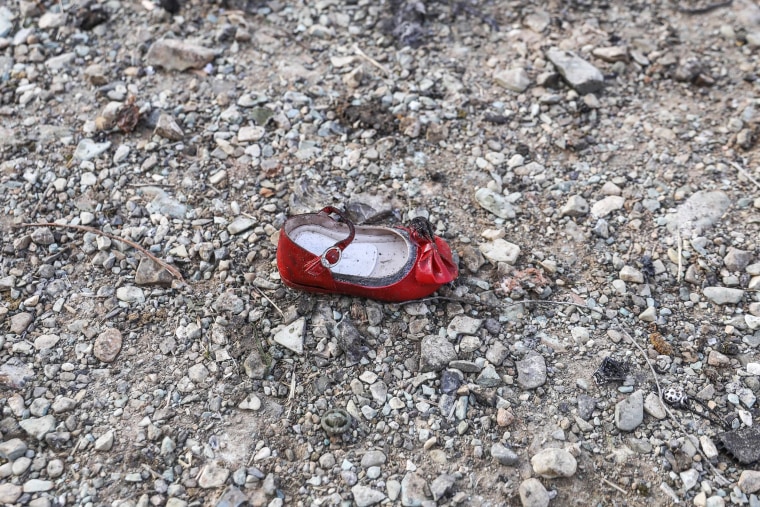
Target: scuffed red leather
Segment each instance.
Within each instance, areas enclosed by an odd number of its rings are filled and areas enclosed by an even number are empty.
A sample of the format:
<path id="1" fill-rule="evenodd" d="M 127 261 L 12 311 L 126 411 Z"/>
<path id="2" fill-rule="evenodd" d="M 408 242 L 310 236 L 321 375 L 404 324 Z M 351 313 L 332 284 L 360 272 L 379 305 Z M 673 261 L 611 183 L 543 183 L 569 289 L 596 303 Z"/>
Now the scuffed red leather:
<path id="1" fill-rule="evenodd" d="M 364 286 L 360 281 L 353 283 L 334 279 L 329 269 L 321 265 L 320 258 L 299 246 L 291 240 L 284 227 L 280 231 L 277 253 L 277 263 L 282 281 L 289 287 L 312 292 L 350 295 L 391 302 L 409 301 L 429 296 L 444 284 L 455 280 L 458 275 L 458 269 L 453 260 L 451 249 L 443 239 L 435 236 L 434 243 L 406 227 L 398 227 L 408 232 L 411 241 L 417 245 L 417 253 L 413 266 L 402 279 L 384 286 Z"/>

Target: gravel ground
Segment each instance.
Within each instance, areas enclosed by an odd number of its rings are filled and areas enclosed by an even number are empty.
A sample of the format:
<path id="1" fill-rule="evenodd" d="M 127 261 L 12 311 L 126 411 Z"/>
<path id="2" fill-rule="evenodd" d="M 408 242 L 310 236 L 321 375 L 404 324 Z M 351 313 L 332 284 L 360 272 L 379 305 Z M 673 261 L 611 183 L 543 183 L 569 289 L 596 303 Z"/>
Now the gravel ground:
<path id="1" fill-rule="evenodd" d="M 760 386 L 760 159 L 757 146 L 760 100 L 760 7 L 748 0 L 716 5 L 669 2 L 447 2 L 359 1 L 185 3 L 175 16 L 149 1 L 6 1 L 0 13 L 0 504 L 36 506 L 449 505 L 617 505 L 760 506 L 760 434 L 753 425 Z M 329 205 L 344 206 L 355 220 L 391 224 L 426 216 L 457 253 L 461 276 L 431 298 L 402 305 L 306 294 L 283 288 L 274 263 L 278 231 L 288 216 Z"/>

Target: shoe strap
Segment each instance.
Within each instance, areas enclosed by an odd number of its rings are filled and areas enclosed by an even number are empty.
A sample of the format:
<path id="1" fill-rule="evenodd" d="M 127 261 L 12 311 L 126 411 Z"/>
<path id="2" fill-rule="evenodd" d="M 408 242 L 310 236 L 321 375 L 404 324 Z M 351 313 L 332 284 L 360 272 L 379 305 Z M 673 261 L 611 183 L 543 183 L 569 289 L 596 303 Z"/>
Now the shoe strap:
<path id="1" fill-rule="evenodd" d="M 355 234 L 355 227 L 353 223 L 343 212 L 336 208 L 331 206 L 326 206 L 318 213 L 327 215 L 329 216 L 333 214 L 338 216 L 340 220 L 348 226 L 349 230 L 349 235 L 344 239 L 327 248 L 318 258 L 308 262 L 304 269 L 315 276 L 322 268 L 330 269 L 336 266 L 341 260 L 343 250 L 354 240 Z"/>

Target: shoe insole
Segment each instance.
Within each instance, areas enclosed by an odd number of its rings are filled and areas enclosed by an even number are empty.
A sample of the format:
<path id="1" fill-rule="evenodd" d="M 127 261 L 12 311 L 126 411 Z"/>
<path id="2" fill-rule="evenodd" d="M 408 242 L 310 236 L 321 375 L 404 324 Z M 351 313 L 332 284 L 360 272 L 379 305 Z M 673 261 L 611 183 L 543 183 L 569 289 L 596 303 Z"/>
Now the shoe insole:
<path id="1" fill-rule="evenodd" d="M 372 243 L 360 243 L 352 242 L 343 251 L 339 263 L 330 269 L 335 274 L 364 277 L 370 276 L 374 270 L 377 262 L 378 254 L 377 248 Z M 300 246 L 318 257 L 336 243 L 336 239 L 313 230 L 305 230 L 300 232 L 296 231 L 293 239 Z"/>

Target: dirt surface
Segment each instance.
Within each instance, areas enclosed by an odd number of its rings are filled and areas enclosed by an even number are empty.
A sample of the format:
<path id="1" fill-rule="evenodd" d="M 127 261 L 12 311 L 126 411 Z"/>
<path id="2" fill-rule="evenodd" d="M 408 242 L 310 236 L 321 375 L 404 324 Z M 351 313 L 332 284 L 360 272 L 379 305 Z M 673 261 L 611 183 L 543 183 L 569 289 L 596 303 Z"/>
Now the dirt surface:
<path id="1" fill-rule="evenodd" d="M 146 505 L 353 505 L 760 505 L 754 426 L 760 382 L 760 164 L 758 149 L 760 6 L 747 0 L 710 4 L 663 2 L 338 2 L 162 3 L 128 1 L 40 3 L 9 0 L 0 11 L 0 505 Z M 402 304 L 302 293 L 282 286 L 275 261 L 278 232 L 289 215 L 342 206 L 356 222 L 395 225 L 424 216 L 455 251 L 461 275 L 430 298 Z M 335 416 L 348 418 L 344 432 L 324 427 Z"/>

